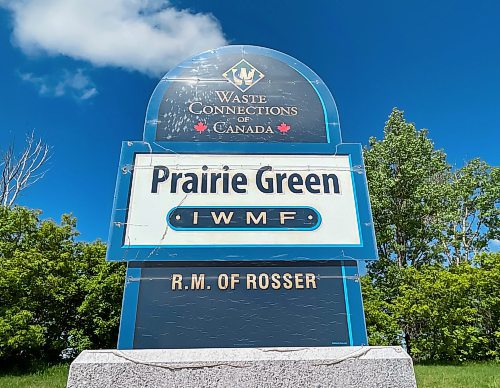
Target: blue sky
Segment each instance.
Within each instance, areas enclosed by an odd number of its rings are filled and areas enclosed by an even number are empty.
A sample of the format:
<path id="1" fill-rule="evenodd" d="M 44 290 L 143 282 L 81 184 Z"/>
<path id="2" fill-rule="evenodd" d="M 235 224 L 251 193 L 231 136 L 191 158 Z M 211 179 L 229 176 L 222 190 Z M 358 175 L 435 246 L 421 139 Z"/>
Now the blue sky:
<path id="1" fill-rule="evenodd" d="M 493 165 L 500 165 L 498 147 L 498 115 L 500 104 L 500 4 L 496 1 L 319 1 L 271 1 L 231 2 L 224 1 L 94 0 L 0 0 L 0 124 L 0 148 L 4 149 L 14 139 L 20 150 L 26 133 L 33 130 L 54 148 L 47 176 L 21 195 L 20 204 L 43 210 L 45 216 L 59 220 L 62 213 L 72 212 L 78 219 L 82 240 L 107 239 L 121 140 L 141 140 L 145 110 L 149 97 L 162 74 L 191 54 L 225 44 L 253 44 L 277 49 L 299 59 L 319 74 L 332 91 L 338 105 L 344 141 L 366 143 L 370 136 L 381 137 L 383 125 L 393 106 L 404 109 L 408 120 L 428 129 L 437 147 L 445 149 L 450 163 L 459 167 L 470 158 L 479 157 Z"/>

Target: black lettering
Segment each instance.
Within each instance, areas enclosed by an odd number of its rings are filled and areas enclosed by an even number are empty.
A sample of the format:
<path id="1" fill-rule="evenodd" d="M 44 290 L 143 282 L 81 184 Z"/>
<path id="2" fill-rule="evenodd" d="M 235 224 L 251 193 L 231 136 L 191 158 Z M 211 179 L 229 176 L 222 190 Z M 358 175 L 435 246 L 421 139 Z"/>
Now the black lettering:
<path id="1" fill-rule="evenodd" d="M 202 173 L 201 184 L 201 193 L 207 193 L 207 173 Z"/>
<path id="2" fill-rule="evenodd" d="M 288 186 L 291 192 L 294 193 L 303 193 L 303 192 L 302 188 L 296 188 L 295 186 L 299 185 L 303 185 L 303 180 L 301 176 L 297 173 L 292 173 L 289 177 L 288 182 Z"/>
<path id="3" fill-rule="evenodd" d="M 183 173 L 174 173 L 172 174 L 171 185 L 171 193 L 176 193 L 177 191 L 177 183 L 180 178 L 182 178 Z"/>
<path id="4" fill-rule="evenodd" d="M 256 180 L 257 188 L 263 193 L 272 193 L 273 191 L 273 180 L 270 178 L 265 178 L 264 181 L 266 182 L 266 186 L 263 185 L 263 179 L 262 179 L 264 172 L 272 170 L 271 166 L 266 166 L 259 168 L 259 169 L 256 175 Z"/>
<path id="5" fill-rule="evenodd" d="M 330 193 L 330 186 L 329 181 L 331 178 L 333 185 L 333 192 L 338 194 L 339 192 L 340 194 L 338 178 L 335 174 L 322 174 L 324 190 L 325 193 Z"/>
<path id="6" fill-rule="evenodd" d="M 276 192 L 279 193 L 283 193 L 283 181 L 286 179 L 287 175 L 286 173 L 279 173 L 277 174 L 276 175 L 277 182 L 276 185 Z"/>
<path id="7" fill-rule="evenodd" d="M 306 189 L 311 193 L 317 194 L 320 193 L 320 189 L 313 188 L 313 184 L 314 185 L 318 186 L 320 183 L 320 179 L 318 175 L 314 174 L 308 174 L 306 177 L 305 181 Z"/>
<path id="8" fill-rule="evenodd" d="M 217 189 L 217 182 L 221 177 L 221 173 L 213 173 L 215 174 L 211 174 L 211 180 L 210 189 L 210 193 L 216 193 Z"/>
<path id="9" fill-rule="evenodd" d="M 222 174 L 223 184 L 223 193 L 228 193 L 229 191 L 229 173 L 225 172 Z M 230 168 L 227 166 L 223 166 L 223 170 L 226 171 Z"/>
<path id="10" fill-rule="evenodd" d="M 197 193 L 198 191 L 198 178 L 197 174 L 193 173 L 185 173 L 185 177 L 189 179 L 190 180 L 185 179 L 187 180 L 182 184 L 182 189 L 184 193 Z"/>
<path id="11" fill-rule="evenodd" d="M 169 176 L 169 169 L 165 166 L 154 166 L 153 173 L 152 184 L 151 189 L 151 193 L 157 193 L 158 191 L 158 184 L 167 180 Z M 160 177 L 160 172 L 162 172 L 162 174 Z"/>
<path id="12" fill-rule="evenodd" d="M 247 184 L 247 176 L 242 173 L 238 173 L 233 176 L 232 183 L 232 188 L 235 193 L 246 193 L 246 189 L 237 187 L 241 185 L 246 186 Z"/>

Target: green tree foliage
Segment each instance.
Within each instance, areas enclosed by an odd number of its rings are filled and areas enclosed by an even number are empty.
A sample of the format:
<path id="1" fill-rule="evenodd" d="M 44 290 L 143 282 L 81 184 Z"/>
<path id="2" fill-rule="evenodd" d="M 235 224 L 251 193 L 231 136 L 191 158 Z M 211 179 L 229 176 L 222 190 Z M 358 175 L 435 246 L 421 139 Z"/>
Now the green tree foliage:
<path id="1" fill-rule="evenodd" d="M 394 298 L 389 302 L 373 284 L 372 279 L 368 276 L 363 279 L 363 295 L 370 343 L 376 345 L 401 345 L 401 339 L 398 335 L 405 334 L 405 344 L 408 350 L 416 360 L 434 361 L 438 360 L 452 361 L 481 360 L 498 357 L 500 349 L 500 292 L 498 286 L 500 282 L 500 253 L 483 253 L 480 258 L 483 266 L 477 266 L 466 263 L 450 267 L 445 267 L 438 265 L 424 265 L 419 268 L 409 267 L 401 270 L 402 280 Z"/>
<path id="2" fill-rule="evenodd" d="M 378 141 L 374 138 L 370 138 L 369 147 L 364 153 L 365 162 L 375 229 L 377 234 L 377 241 L 382 265 L 387 266 L 392 260 L 400 267 L 429 263 L 436 259 L 440 249 L 437 242 L 444 204 L 442 200 L 446 177 L 450 167 L 446 162 L 444 153 L 434 149 L 433 143 L 428 139 L 426 130 L 417 130 L 414 124 L 406 122 L 402 112 L 395 109 L 389 117 L 384 129 L 384 139 Z"/>
<path id="3" fill-rule="evenodd" d="M 402 339 L 411 355 L 420 360 L 460 360 L 498 357 L 499 297 L 498 287 L 499 255 L 487 253 L 489 240 L 499 239 L 500 215 L 500 168 L 492 167 L 478 159 L 471 160 L 462 168 L 454 169 L 447 163 L 444 152 L 435 149 L 425 130 L 417 130 L 414 124 L 406 122 L 402 112 L 394 108 L 385 126 L 383 140 L 370 139 L 370 144 L 364 154 L 380 260 L 369 266 L 368 275 L 363 281 L 363 291 L 369 337 L 371 344 L 400 344 Z"/>
<path id="4" fill-rule="evenodd" d="M 394 314 L 394 310 L 392 304 L 388 303 L 380 288 L 376 287 L 369 276 L 363 276 L 361 279 L 361 285 L 363 296 L 363 303 L 364 307 L 367 330 L 369 334 L 369 341 L 371 345 L 378 345 L 383 346 L 398 345 L 402 343 L 402 331 Z"/>
<path id="5" fill-rule="evenodd" d="M 464 166 L 451 174 L 448 187 L 446 201 L 446 211 L 443 216 L 445 223 L 441 239 L 444 255 L 450 264 L 458 264 L 469 261 L 479 253 L 486 250 L 488 246 L 488 241 L 500 238 L 500 167 L 491 167 L 486 163 L 478 159 L 473 159 Z"/>
<path id="6" fill-rule="evenodd" d="M 110 265 L 104 262 L 105 246 L 99 242 L 89 244 L 75 242 L 76 233 L 76 218 L 64 214 L 60 225 L 50 220 L 40 221 L 40 212 L 20 207 L 0 207 L 0 360 L 15 362 L 42 359 L 49 362 L 59 359 L 64 349 L 114 345 L 118 323 L 119 297 L 123 273 L 123 267 Z"/>
<path id="7" fill-rule="evenodd" d="M 384 128 L 384 139 L 371 138 L 364 155 L 372 209 L 380 259 L 378 269 L 386 270 L 392 264 L 402 267 L 447 262 L 454 265 L 469 260 L 480 252 L 487 250 L 488 241 L 500 238 L 500 168 L 491 166 L 478 159 L 473 159 L 463 167 L 452 171 L 443 151 L 435 149 L 425 130 L 417 130 L 414 124 L 406 122 L 402 111 L 394 108 Z"/>
<path id="8" fill-rule="evenodd" d="M 83 298 L 76 310 L 76 322 L 70 333 L 70 344 L 78 353 L 84 349 L 99 348 L 116 348 L 117 332 L 120 319 L 120 310 L 123 292 L 124 274 L 125 266 L 120 263 L 109 263 L 104 261 L 107 246 L 99 241 L 91 244 L 84 244 L 81 248 L 82 253 L 77 272 L 77 284 L 82 293 Z"/>

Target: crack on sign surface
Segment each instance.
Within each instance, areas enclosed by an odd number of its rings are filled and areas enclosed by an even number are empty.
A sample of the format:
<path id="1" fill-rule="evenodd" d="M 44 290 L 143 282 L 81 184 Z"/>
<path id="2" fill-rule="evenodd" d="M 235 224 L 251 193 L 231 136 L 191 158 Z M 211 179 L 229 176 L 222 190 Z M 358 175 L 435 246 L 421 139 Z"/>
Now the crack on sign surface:
<path id="1" fill-rule="evenodd" d="M 161 244 L 165 239 L 169 230 L 170 230 L 168 223 L 166 223 L 165 229 L 163 234 L 161 238 L 156 247 L 152 250 L 148 256 L 148 259 L 155 254 L 160 249 L 161 245 Z M 186 194 L 183 198 L 178 204 L 177 206 L 181 206 L 184 203 L 188 196 L 187 192 Z"/>
<path id="2" fill-rule="evenodd" d="M 315 366 L 331 366 L 336 365 L 345 361 L 354 359 L 358 359 L 368 354 L 370 351 L 375 350 L 387 349 L 387 347 L 381 346 L 361 346 L 361 349 L 355 351 L 345 356 L 335 360 L 328 362 L 313 364 Z M 396 353 L 401 353 L 401 350 L 396 348 L 392 348 Z"/>
<path id="3" fill-rule="evenodd" d="M 264 352 L 273 352 L 282 353 L 297 352 L 307 350 L 309 350 L 309 347 L 304 347 L 306 348 L 258 348 L 259 351 Z"/>
<path id="4" fill-rule="evenodd" d="M 209 368 L 225 367 L 238 368 L 248 368 L 248 366 L 242 365 L 237 365 L 226 363 L 218 363 L 200 366 L 195 365 L 175 367 L 162 364 L 158 363 L 148 362 L 126 355 L 121 351 L 118 350 L 114 351 L 104 351 L 100 353 L 107 353 L 112 354 L 120 358 L 122 358 L 135 364 L 144 365 L 159 368 L 166 369 L 172 371 L 172 372 L 186 370 L 193 370 Z"/>

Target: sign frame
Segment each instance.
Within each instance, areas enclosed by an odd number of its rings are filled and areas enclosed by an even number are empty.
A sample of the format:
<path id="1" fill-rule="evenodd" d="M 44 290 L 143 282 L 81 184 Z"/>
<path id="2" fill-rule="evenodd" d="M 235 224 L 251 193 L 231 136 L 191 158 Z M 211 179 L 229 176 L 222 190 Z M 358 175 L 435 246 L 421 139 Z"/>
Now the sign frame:
<path id="1" fill-rule="evenodd" d="M 196 149 L 198 145 L 205 144 L 200 142 L 168 142 L 156 140 L 156 132 L 160 107 L 164 95 L 167 90 L 177 78 L 183 69 L 191 67 L 195 64 L 203 63 L 205 59 L 215 55 L 234 54 L 241 54 L 242 58 L 246 54 L 255 54 L 269 57 L 284 63 L 293 69 L 302 77 L 308 81 L 316 93 L 322 105 L 326 132 L 327 143 L 279 143 L 251 142 L 215 142 L 209 143 L 210 147 L 218 145 L 224 148 L 232 148 L 236 145 L 242 145 L 245 153 L 267 153 L 259 151 L 264 150 L 268 153 L 274 153 L 276 147 L 292 150 L 297 146 L 310 145 L 314 149 L 320 145 L 336 145 L 342 143 L 339 114 L 335 101 L 329 89 L 317 74 L 307 66 L 293 57 L 278 51 L 264 47 L 232 45 L 204 52 L 184 61 L 167 73 L 159 82 L 153 92 L 148 103 L 145 120 L 143 135 L 143 141 L 153 144 L 155 143 L 169 148 L 176 146 Z M 189 81 L 196 82 L 200 80 L 192 76 Z"/>
<path id="2" fill-rule="evenodd" d="M 262 149 L 265 144 L 256 144 L 261 147 L 260 152 L 252 152 L 257 156 L 263 154 L 295 155 L 299 154 L 322 155 L 349 155 L 360 239 L 360 244 L 355 246 L 343 245 L 325 245 L 295 244 L 272 246 L 233 245 L 221 246 L 206 245 L 192 246 L 142 246 L 126 245 L 124 241 L 133 172 L 135 154 L 195 153 L 206 154 L 248 154 L 247 143 L 232 143 L 228 144 L 216 143 L 207 144 L 203 143 L 188 144 L 184 143 L 169 144 L 169 150 L 159 144 L 141 141 L 123 142 L 117 178 L 106 260 L 111 261 L 156 261 L 160 260 L 173 261 L 231 261 L 308 260 L 336 260 L 343 259 L 374 260 L 378 259 L 376 244 L 361 145 L 345 143 L 334 146 L 325 144 L 323 148 L 316 144 L 296 144 L 292 153 L 287 144 L 270 144 L 273 151 Z"/>
<path id="3" fill-rule="evenodd" d="M 361 298 L 360 284 L 357 261 L 353 260 L 337 260 L 334 265 L 340 265 L 341 269 L 345 304 L 346 308 L 346 317 L 349 342 L 347 346 L 364 346 L 368 345 L 366 325 L 362 297 Z M 142 272 L 141 263 L 129 263 L 127 269 L 125 281 L 117 349 L 122 350 L 136 349 L 134 345 L 140 286 L 140 280 L 142 277 Z M 333 264 L 330 262 L 296 262 L 296 263 L 277 261 L 271 262 L 267 261 L 266 263 L 257 263 L 270 269 L 276 266 L 289 266 L 292 268 L 296 268 L 301 265 L 326 266 Z M 217 266 L 221 265 L 226 266 L 241 265 L 241 262 L 231 262 L 217 263 L 199 262 L 193 263 L 171 262 L 167 266 L 188 266 L 192 269 L 208 265 Z M 326 344 L 323 346 L 333 346 Z"/>

